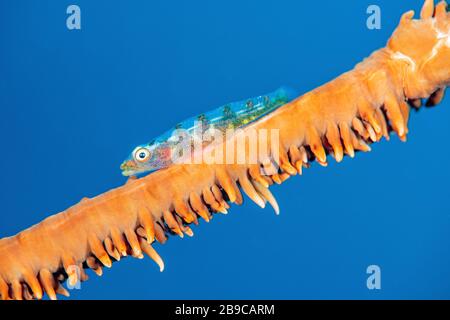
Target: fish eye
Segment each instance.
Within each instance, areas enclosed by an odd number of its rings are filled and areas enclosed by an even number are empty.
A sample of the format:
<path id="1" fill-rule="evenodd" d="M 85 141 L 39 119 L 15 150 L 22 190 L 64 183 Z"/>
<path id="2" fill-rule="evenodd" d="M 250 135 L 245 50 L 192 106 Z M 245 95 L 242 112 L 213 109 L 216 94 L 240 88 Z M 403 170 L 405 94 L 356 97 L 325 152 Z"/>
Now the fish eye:
<path id="1" fill-rule="evenodd" d="M 145 148 L 140 148 L 135 151 L 134 156 L 135 160 L 139 162 L 145 162 L 149 159 L 151 154 L 149 150 Z"/>

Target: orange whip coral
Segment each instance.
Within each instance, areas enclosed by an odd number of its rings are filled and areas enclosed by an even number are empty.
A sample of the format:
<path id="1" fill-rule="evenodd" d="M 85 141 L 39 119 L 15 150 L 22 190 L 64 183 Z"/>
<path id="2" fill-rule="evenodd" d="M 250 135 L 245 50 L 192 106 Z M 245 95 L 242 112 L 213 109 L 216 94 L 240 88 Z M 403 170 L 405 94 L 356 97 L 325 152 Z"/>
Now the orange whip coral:
<path id="1" fill-rule="evenodd" d="M 385 47 L 375 52 L 349 72 L 285 105 L 248 126 L 243 130 L 262 129 L 279 129 L 280 148 L 279 152 L 278 171 L 270 175 L 261 174 L 261 164 L 175 164 L 139 179 L 131 179 L 123 186 L 90 199 L 86 198 L 74 206 L 14 236 L 0 240 L 0 295 L 2 299 L 41 299 L 45 293 L 53 300 L 57 294 L 68 294 L 61 284 L 67 278 L 70 285 L 87 279 L 84 269 L 89 268 L 101 276 L 103 266 L 109 267 L 124 256 L 142 258 L 144 253 L 150 256 L 163 271 L 164 263 L 152 246 L 155 240 L 164 244 L 168 234 L 192 234 L 189 224 L 198 222 L 198 216 L 209 222 L 212 213 L 220 212 L 225 213 L 229 207 L 228 203 L 243 203 L 242 191 L 262 207 L 268 202 L 278 211 L 277 203 L 268 188 L 273 183 L 280 184 L 289 177 L 298 174 L 312 161 L 316 160 L 324 166 L 327 162 L 327 155 L 332 155 L 338 163 L 347 155 L 353 158 L 356 151 L 369 151 L 371 143 L 380 141 L 384 135 L 387 140 L 392 130 L 404 141 L 408 132 L 407 122 L 411 108 L 419 109 L 423 98 L 427 98 L 427 106 L 433 106 L 441 102 L 446 87 L 450 81 L 450 17 L 445 1 L 435 6 L 433 0 L 426 0 L 418 20 L 413 19 L 414 11 L 403 14 L 399 25 Z"/>

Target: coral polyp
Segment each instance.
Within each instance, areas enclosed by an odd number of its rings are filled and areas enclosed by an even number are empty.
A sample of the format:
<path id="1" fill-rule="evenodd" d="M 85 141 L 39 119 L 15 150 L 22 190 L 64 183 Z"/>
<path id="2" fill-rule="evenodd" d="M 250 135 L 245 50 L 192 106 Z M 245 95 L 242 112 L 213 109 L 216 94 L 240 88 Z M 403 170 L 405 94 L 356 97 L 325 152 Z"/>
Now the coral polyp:
<path id="1" fill-rule="evenodd" d="M 139 179 L 131 178 L 125 185 L 79 203 L 14 236 L 0 240 L 0 295 L 2 299 L 41 299 L 45 293 L 53 300 L 59 294 L 67 294 L 61 283 L 67 278 L 70 285 L 87 279 L 84 269 L 89 268 L 101 276 L 103 267 L 107 267 L 127 256 L 142 258 L 145 253 L 158 264 L 161 271 L 165 264 L 153 247 L 154 242 L 165 243 L 169 235 L 193 235 L 189 225 L 198 223 L 200 218 L 209 221 L 214 213 L 226 213 L 232 203 L 242 204 L 244 193 L 262 208 L 268 203 L 278 212 L 279 207 L 269 188 L 273 183 L 280 184 L 291 176 L 300 174 L 313 160 L 325 166 L 331 157 L 340 162 L 346 157 L 354 157 L 357 152 L 369 152 L 371 144 L 389 137 L 393 131 L 403 140 L 407 138 L 410 110 L 421 108 L 423 98 L 428 106 L 435 106 L 442 101 L 445 89 L 450 82 L 450 17 L 445 1 L 435 6 L 433 0 L 425 0 L 419 19 L 414 19 L 414 11 L 405 13 L 386 47 L 376 51 L 352 70 L 324 85 L 289 102 L 245 126 L 243 130 L 279 130 L 279 144 L 278 157 L 271 159 L 277 171 L 267 174 L 267 163 L 195 164 L 174 164 Z"/>

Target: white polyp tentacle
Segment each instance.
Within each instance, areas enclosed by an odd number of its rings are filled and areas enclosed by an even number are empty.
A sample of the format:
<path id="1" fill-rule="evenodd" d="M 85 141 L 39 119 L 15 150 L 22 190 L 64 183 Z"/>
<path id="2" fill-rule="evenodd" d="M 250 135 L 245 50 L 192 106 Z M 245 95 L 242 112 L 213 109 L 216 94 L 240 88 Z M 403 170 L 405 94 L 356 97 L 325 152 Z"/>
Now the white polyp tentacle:
<path id="1" fill-rule="evenodd" d="M 435 31 L 437 35 L 438 42 L 433 49 L 433 53 L 439 49 L 440 47 L 445 46 L 450 47 L 450 31 L 447 30 L 446 32 L 439 29 L 437 25 L 436 26 L 436 21 L 433 21 L 433 28 Z"/>
<path id="2" fill-rule="evenodd" d="M 445 41 L 445 46 L 450 47 L 450 32 L 446 33 L 440 33 L 438 36 L 439 39 L 441 39 L 441 41 Z"/>
<path id="3" fill-rule="evenodd" d="M 439 29 L 437 25 L 435 19 L 432 24 L 434 29 L 436 33 L 436 37 L 438 41 L 433 48 L 429 57 L 425 60 L 424 64 L 434 58 L 438 54 L 440 47 L 445 46 L 450 47 L 450 31 L 445 32 Z M 411 67 L 412 71 L 416 71 L 417 65 L 415 61 L 409 56 L 399 51 L 395 52 L 391 56 L 393 59 L 405 61 Z"/>
<path id="4" fill-rule="evenodd" d="M 405 61 L 411 67 L 412 71 L 416 71 L 417 66 L 415 61 L 410 57 L 398 51 L 394 53 L 393 52 L 392 57 L 393 59 Z"/>

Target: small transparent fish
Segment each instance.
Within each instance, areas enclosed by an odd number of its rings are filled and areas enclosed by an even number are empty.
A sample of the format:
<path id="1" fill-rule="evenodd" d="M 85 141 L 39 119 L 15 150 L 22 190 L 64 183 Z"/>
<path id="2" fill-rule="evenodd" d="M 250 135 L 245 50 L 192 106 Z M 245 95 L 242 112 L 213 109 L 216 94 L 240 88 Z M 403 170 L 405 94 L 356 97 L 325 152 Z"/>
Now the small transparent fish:
<path id="1" fill-rule="evenodd" d="M 140 145 L 133 150 L 128 158 L 124 161 L 120 167 L 124 176 L 129 176 L 157 170 L 170 166 L 173 162 L 175 152 L 179 149 L 181 141 L 179 133 L 174 136 L 174 132 L 182 132 L 186 135 L 189 136 L 204 132 L 212 128 L 220 131 L 224 133 L 228 129 L 233 129 L 242 128 L 268 114 L 296 98 L 297 95 L 295 91 L 286 87 L 282 87 L 272 93 L 240 101 L 227 104 L 213 110 L 188 119 L 178 124 L 172 129 L 161 135 L 149 143 Z"/>

